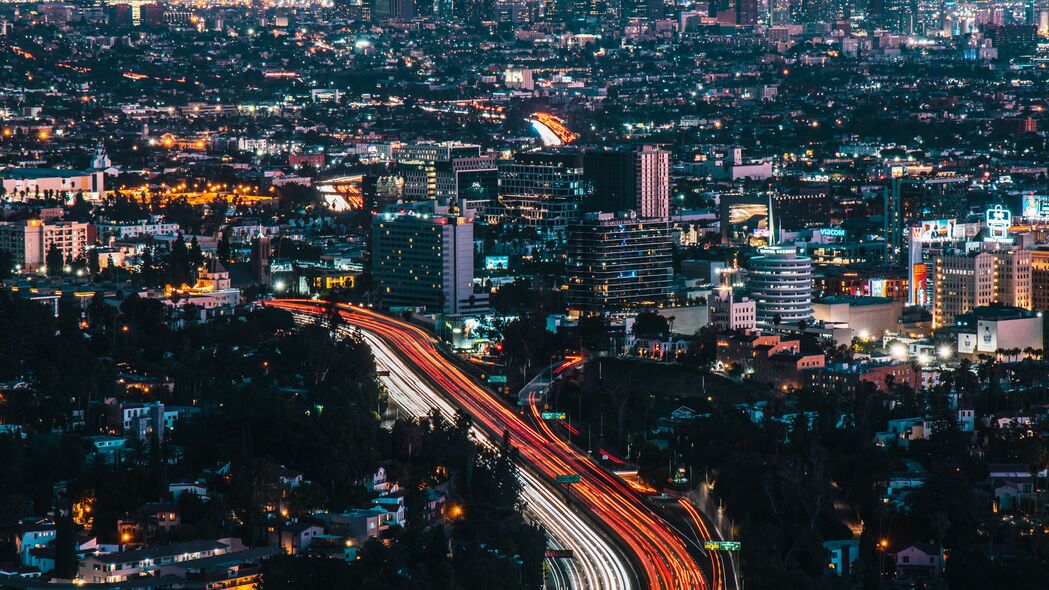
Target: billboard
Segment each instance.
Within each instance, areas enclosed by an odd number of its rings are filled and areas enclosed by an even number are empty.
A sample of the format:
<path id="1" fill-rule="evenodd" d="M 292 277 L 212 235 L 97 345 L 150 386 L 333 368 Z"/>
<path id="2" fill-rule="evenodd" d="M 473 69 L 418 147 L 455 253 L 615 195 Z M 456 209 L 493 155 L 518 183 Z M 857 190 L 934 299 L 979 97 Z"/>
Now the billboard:
<path id="1" fill-rule="evenodd" d="M 971 333 L 958 333 L 958 352 L 961 354 L 972 354 L 976 349 L 976 335 Z"/>
<path id="2" fill-rule="evenodd" d="M 928 305 L 927 296 L 928 270 L 928 265 L 925 263 L 917 263 L 912 266 L 913 278 L 911 286 L 911 302 L 915 305 L 919 305 L 924 306 Z"/>
<path id="3" fill-rule="evenodd" d="M 987 352 L 992 353 L 998 351 L 998 339 L 997 322 L 978 320 L 977 327 L 977 338 L 976 347 L 979 352 Z"/>
<path id="4" fill-rule="evenodd" d="M 317 187 L 327 206 L 335 212 L 340 212 L 364 209 L 363 176 L 358 175 L 331 179 L 319 183 Z"/>
<path id="5" fill-rule="evenodd" d="M 1049 220 L 1049 195 L 1042 195 L 1031 193 L 1023 195 L 1022 208 L 1022 216 L 1028 219 Z"/>
<path id="6" fill-rule="evenodd" d="M 873 297 L 886 297 L 886 279 L 871 279 L 869 284 L 870 286 L 869 295 Z"/>
<path id="7" fill-rule="evenodd" d="M 942 242 L 952 240 L 955 232 L 956 224 L 956 220 L 952 219 L 940 219 L 938 220 L 928 220 L 920 222 L 920 225 L 912 228 L 912 238 L 914 241 L 927 243 L 934 242 Z"/>
<path id="8" fill-rule="evenodd" d="M 509 266 L 509 256 L 486 256 L 485 261 L 485 266 L 486 270 L 506 270 Z"/>

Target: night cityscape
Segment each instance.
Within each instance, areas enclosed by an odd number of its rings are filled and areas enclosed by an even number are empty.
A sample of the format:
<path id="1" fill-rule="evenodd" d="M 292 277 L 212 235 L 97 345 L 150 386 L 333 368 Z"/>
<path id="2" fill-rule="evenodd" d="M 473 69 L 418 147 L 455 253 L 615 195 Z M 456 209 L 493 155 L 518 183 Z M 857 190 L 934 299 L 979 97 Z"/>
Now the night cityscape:
<path id="1" fill-rule="evenodd" d="M 376 590 L 904 590 L 1049 589 L 1049 223 L 1049 0 L 0 0 L 0 588 L 35 590 L 279 590 L 325 588 Z"/>

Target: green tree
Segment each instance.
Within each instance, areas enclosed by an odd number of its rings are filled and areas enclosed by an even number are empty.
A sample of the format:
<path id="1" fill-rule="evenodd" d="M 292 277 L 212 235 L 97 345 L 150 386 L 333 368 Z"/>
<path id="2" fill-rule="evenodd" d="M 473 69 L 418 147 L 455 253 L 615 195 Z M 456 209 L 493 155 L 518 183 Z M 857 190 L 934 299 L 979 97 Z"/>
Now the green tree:
<path id="1" fill-rule="evenodd" d="M 64 259 L 61 251 L 56 246 L 52 245 L 48 251 L 45 258 L 45 265 L 47 273 L 52 276 L 57 276 L 62 274 L 64 266 Z"/>

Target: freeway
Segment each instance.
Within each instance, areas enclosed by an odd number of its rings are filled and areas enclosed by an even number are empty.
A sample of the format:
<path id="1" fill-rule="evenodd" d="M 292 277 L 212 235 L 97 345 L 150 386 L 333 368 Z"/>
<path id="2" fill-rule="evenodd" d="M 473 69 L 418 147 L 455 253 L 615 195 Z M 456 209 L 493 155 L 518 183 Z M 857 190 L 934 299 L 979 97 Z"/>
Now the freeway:
<path id="1" fill-rule="evenodd" d="M 710 533 L 714 525 L 708 526 L 706 518 L 690 498 L 681 497 L 674 505 L 684 513 L 691 535 L 688 539 L 698 553 L 702 554 L 710 564 L 709 572 L 712 579 L 713 590 L 724 590 L 731 587 L 738 588 L 738 583 L 732 573 L 730 567 L 728 572 L 723 557 L 719 551 L 708 551 L 703 549 L 703 543 L 707 541 L 724 540 L 720 536 L 716 537 Z M 546 402 L 552 382 L 573 368 L 580 366 L 585 360 L 583 356 L 573 355 L 567 357 L 561 362 L 549 368 L 549 375 L 544 371 L 523 387 L 519 395 L 519 400 L 525 407 L 533 425 L 551 439 L 563 440 L 567 449 L 572 443 L 561 438 L 550 427 L 547 420 L 542 417 L 542 406 Z M 655 490 L 642 490 L 640 484 L 633 484 L 639 490 L 654 494 Z M 612 459 L 622 465 L 622 460 Z M 561 421 L 564 426 L 568 428 L 567 422 Z"/>
<path id="2" fill-rule="evenodd" d="M 552 559 L 551 572 L 555 587 L 579 590 L 598 590 L 629 589 L 634 576 L 625 555 L 566 504 L 558 491 L 528 471 L 521 469 L 523 495 L 531 515 L 543 525 L 550 535 L 554 548 L 573 550 L 573 559 Z M 386 342 L 374 333 L 363 331 L 362 336 L 371 348 L 379 369 L 388 371 L 388 375 L 381 378 L 395 404 L 404 411 L 419 418 L 435 409 L 450 417 L 455 415 L 457 409 L 415 373 L 391 348 Z M 472 432 L 476 439 L 491 446 L 498 444 L 498 440 L 476 428 Z"/>
<path id="3" fill-rule="evenodd" d="M 434 339 L 419 327 L 383 315 L 369 309 L 339 304 L 339 311 L 346 323 L 376 335 L 443 393 L 453 398 L 456 404 L 472 416 L 476 424 L 495 437 L 507 432 L 523 459 L 548 482 L 560 475 L 579 475 L 579 483 L 572 485 L 571 497 L 586 510 L 630 552 L 638 568 L 640 586 L 660 590 L 707 588 L 707 582 L 683 539 L 630 490 L 629 486 L 597 465 L 586 455 L 575 450 L 559 439 L 537 431 L 489 390 L 477 384 L 442 353 Z M 325 313 L 330 307 L 328 303 L 306 300 L 274 300 L 266 305 L 315 315 Z"/>

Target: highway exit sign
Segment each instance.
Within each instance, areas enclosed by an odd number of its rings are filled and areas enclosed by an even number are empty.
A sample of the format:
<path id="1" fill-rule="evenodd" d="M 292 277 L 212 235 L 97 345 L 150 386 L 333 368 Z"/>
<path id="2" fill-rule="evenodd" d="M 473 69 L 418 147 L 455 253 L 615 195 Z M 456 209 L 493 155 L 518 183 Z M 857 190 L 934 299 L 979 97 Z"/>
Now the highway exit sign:
<path id="1" fill-rule="evenodd" d="M 718 551 L 740 551 L 740 542 L 736 541 L 704 541 L 704 549 Z"/>
<path id="2" fill-rule="evenodd" d="M 542 419 L 547 420 L 566 420 L 566 412 L 542 412 L 541 415 Z"/>
<path id="3" fill-rule="evenodd" d="M 488 382 L 491 384 L 503 384 L 507 383 L 508 378 L 504 375 L 492 375 L 488 377 Z"/>
<path id="4" fill-rule="evenodd" d="M 577 474 L 568 474 L 566 475 L 560 475 L 556 476 L 556 482 L 559 484 L 576 484 L 581 482 L 581 476 Z"/>

